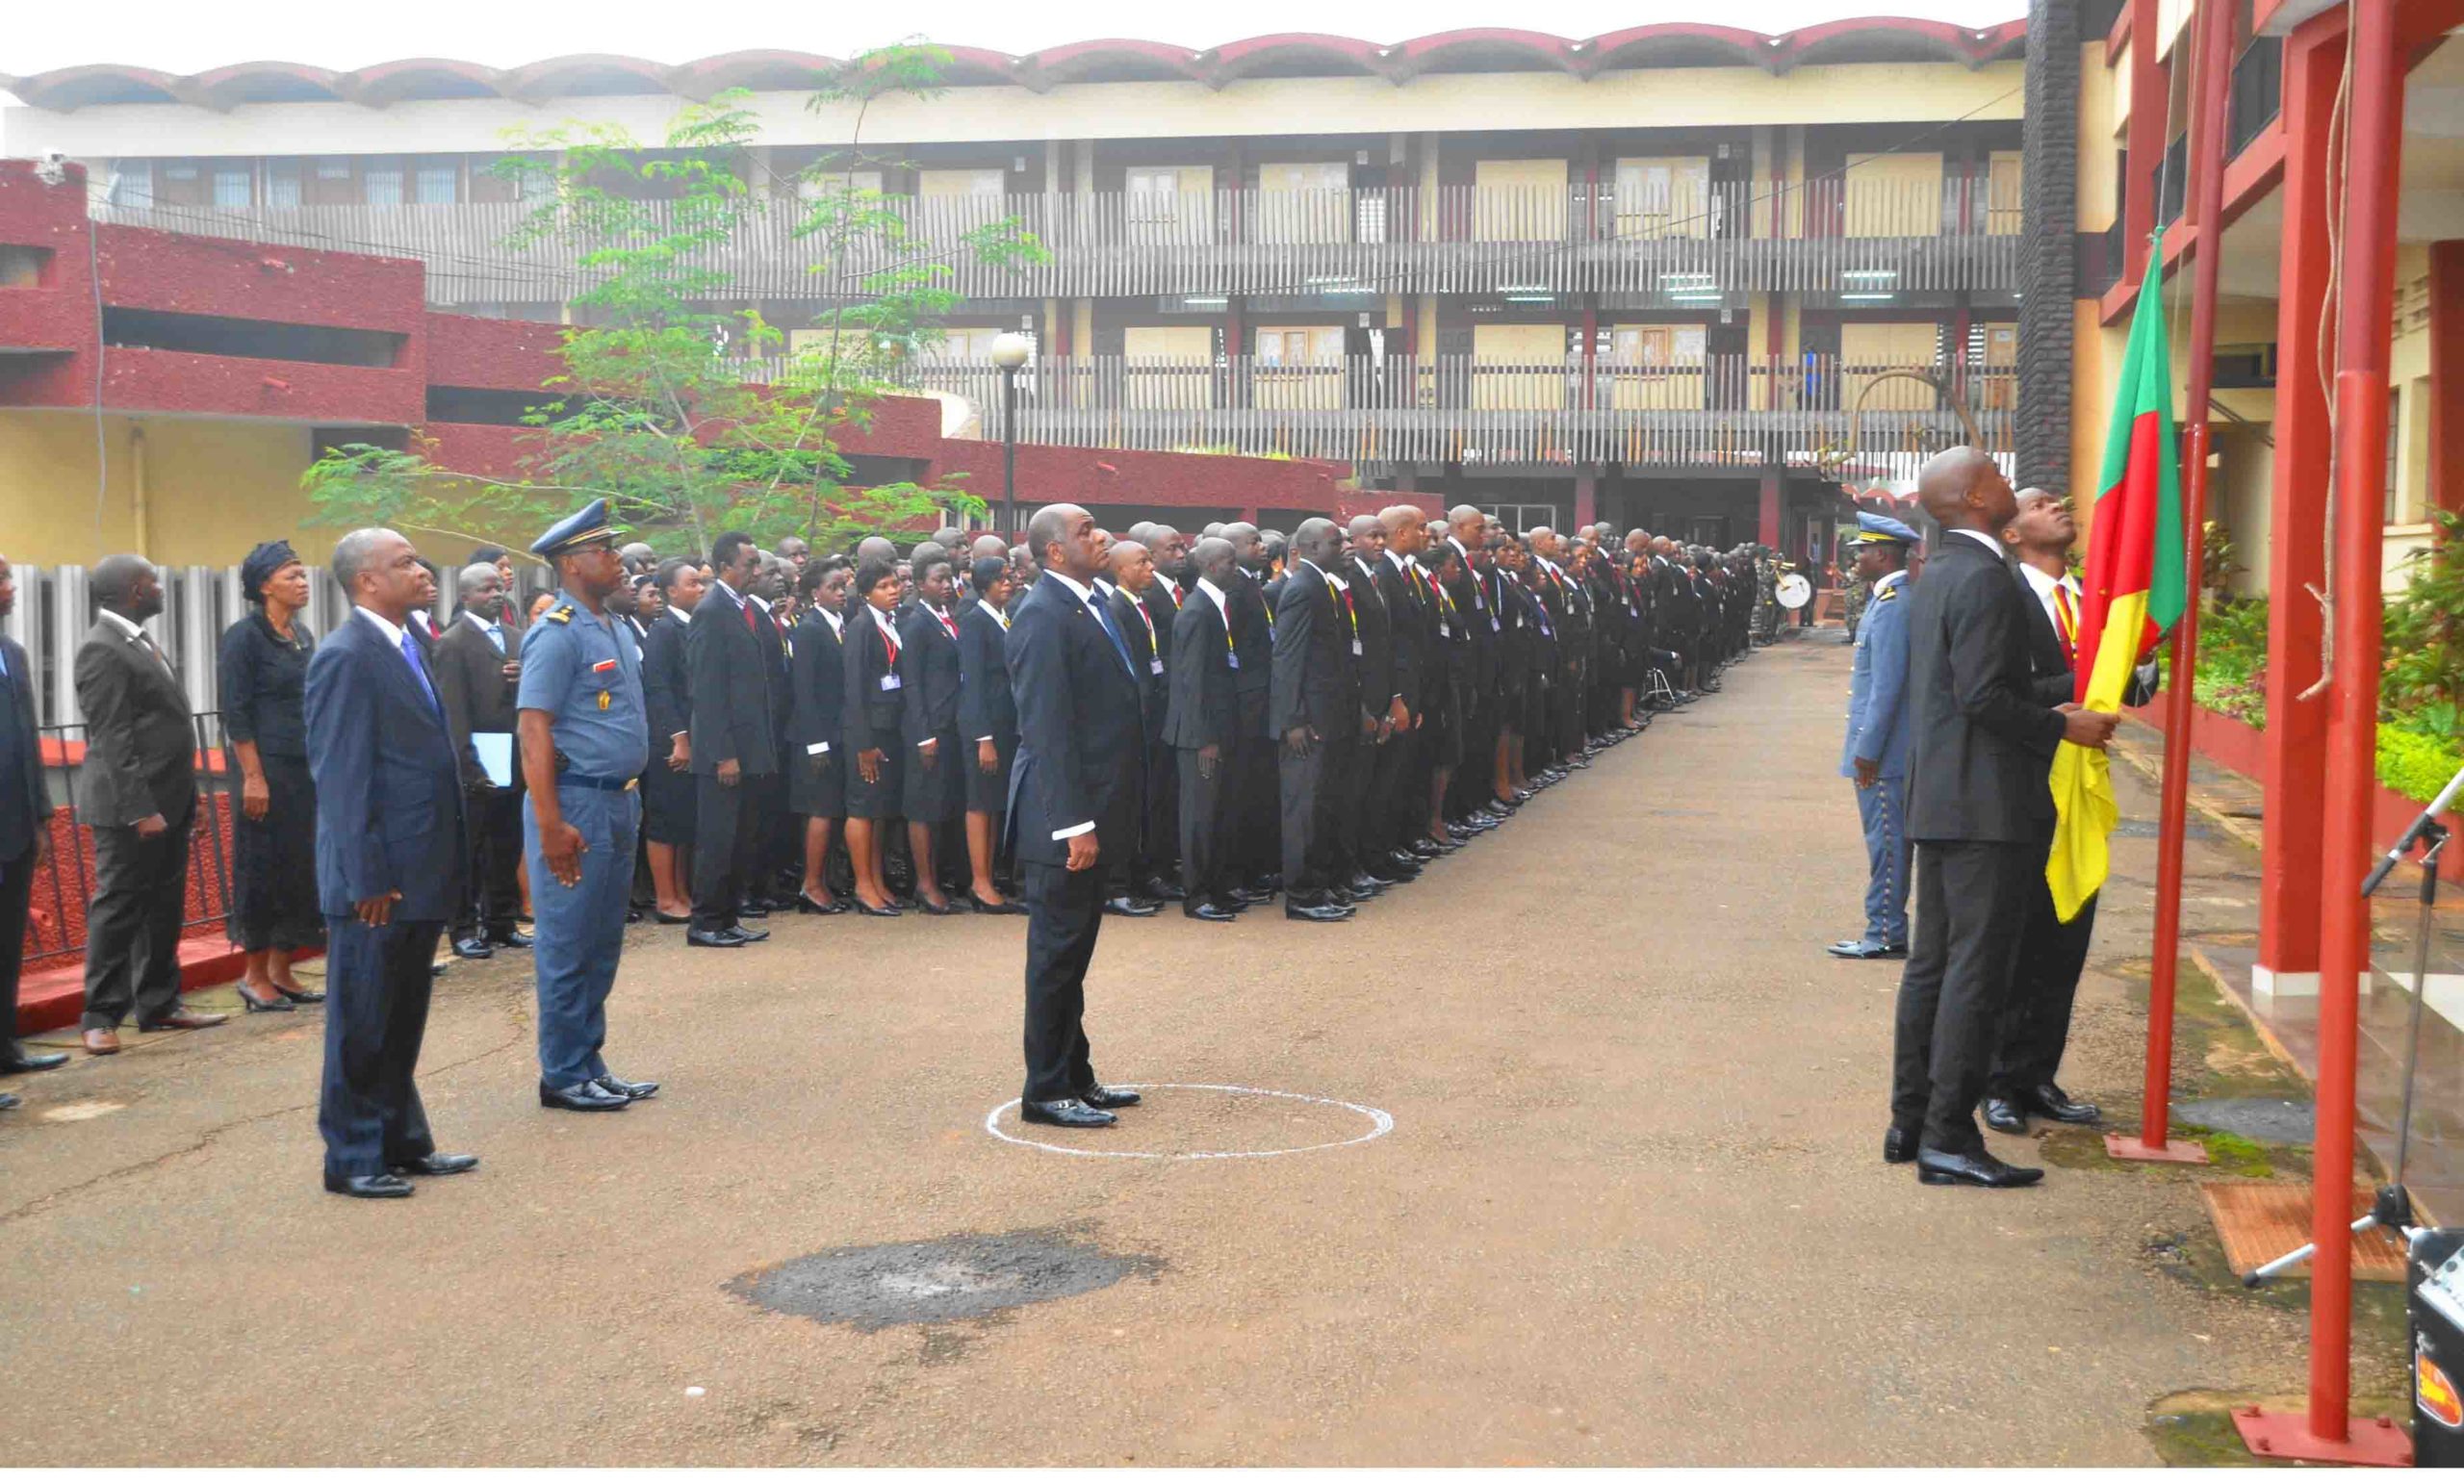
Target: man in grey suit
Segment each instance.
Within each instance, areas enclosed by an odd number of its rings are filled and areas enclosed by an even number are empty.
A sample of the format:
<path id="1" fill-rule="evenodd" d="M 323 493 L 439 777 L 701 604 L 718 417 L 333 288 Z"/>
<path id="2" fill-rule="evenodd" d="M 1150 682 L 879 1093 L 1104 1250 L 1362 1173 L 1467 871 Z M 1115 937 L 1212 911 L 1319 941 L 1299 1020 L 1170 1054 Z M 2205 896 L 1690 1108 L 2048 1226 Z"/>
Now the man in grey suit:
<path id="1" fill-rule="evenodd" d="M 2025 596 L 2009 570 L 1999 536 L 2017 509 L 2010 483 L 1988 454 L 1964 446 L 1936 455 L 1919 473 L 1919 498 L 1945 536 L 1907 602 L 1912 761 L 1908 832 L 1917 849 L 1915 937 L 1898 994 L 1890 1125 L 1884 1147 L 1886 1163 L 1915 1162 L 1921 1183 L 2009 1188 L 2036 1183 L 2043 1171 L 2008 1165 L 1987 1151 L 1973 1114 L 1986 1086 L 2031 892 L 2043 871 L 2054 806 L 2048 782 L 2050 757 L 2062 740 L 2101 749 L 2117 719 L 2067 704 L 2050 708 L 2032 696 Z"/>
<path id="2" fill-rule="evenodd" d="M 160 574 L 145 558 L 126 552 L 103 558 L 88 579 L 100 613 L 74 658 L 74 681 L 89 731 L 79 811 L 94 836 L 97 888 L 89 908 L 83 1042 L 92 1056 L 118 1052 L 116 1027 L 134 1010 L 140 1031 L 208 1028 L 228 1018 L 182 1008 L 178 949 L 186 904 L 187 846 L 195 807 L 195 739 L 189 703 L 168 658 L 141 626 L 165 608 Z"/>
<path id="3" fill-rule="evenodd" d="M 23 648 L 0 634 L 0 1072 L 27 1072 L 54 1068 L 67 1061 L 64 1053 L 30 1054 L 14 1037 L 18 985 L 34 875 L 48 855 L 52 811 L 40 757 L 34 674 Z M 13 611 L 15 593 L 13 570 L 5 556 L 0 556 L 0 621 Z M 13 1092 L 0 1092 L 0 1110 L 16 1107 L 19 1100 Z"/>
<path id="4" fill-rule="evenodd" d="M 1908 657 L 1906 562 L 1917 533 L 1895 518 L 1861 513 L 1857 571 L 1872 587 L 1868 617 L 1856 636 L 1849 717 L 1839 774 L 1854 780 L 1869 865 L 1865 929 L 1861 937 L 1832 944 L 1827 952 L 1837 958 L 1867 960 L 1907 956 L 1911 850 L 1905 831 L 1908 744 L 1906 679 Z"/>

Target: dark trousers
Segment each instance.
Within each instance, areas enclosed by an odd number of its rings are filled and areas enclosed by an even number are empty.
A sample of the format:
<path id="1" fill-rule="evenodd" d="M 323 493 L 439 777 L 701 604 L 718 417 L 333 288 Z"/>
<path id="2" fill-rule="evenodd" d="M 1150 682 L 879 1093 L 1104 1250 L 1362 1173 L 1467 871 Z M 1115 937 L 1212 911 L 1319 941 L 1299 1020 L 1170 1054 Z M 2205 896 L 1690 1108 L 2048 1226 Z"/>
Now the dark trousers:
<path id="1" fill-rule="evenodd" d="M 1333 822 L 1331 868 L 1336 881 L 1347 880 L 1357 871 L 1372 867 L 1369 784 L 1383 750 L 1372 736 L 1354 736 L 1340 774 L 1330 776 L 1323 783 Z"/>
<path id="2" fill-rule="evenodd" d="M 1152 876 L 1173 876 L 1179 851 L 1179 789 L 1177 785 L 1175 748 L 1158 739 L 1148 744 L 1145 768 L 1143 857 Z"/>
<path id="3" fill-rule="evenodd" d="M 1349 872 L 1337 873 L 1343 856 L 1340 838 L 1343 793 L 1339 783 L 1351 778 L 1359 749 L 1354 738 L 1344 736 L 1315 740 L 1305 757 L 1281 756 L 1279 767 L 1279 812 L 1282 866 L 1288 899 L 1305 902 L 1316 900 Z"/>
<path id="4" fill-rule="evenodd" d="M 1178 785 L 1177 812 L 1181 883 L 1191 902 L 1220 896 L 1238 882 L 1228 854 L 1225 812 L 1231 794 L 1228 765 L 1220 755 L 1213 766 L 1212 777 L 1206 777 L 1197 749 L 1175 749 Z"/>
<path id="5" fill-rule="evenodd" d="M 1450 813 L 1460 816 L 1494 800 L 1494 757 L 1498 735 L 1499 704 L 1495 697 L 1467 692 L 1461 737 L 1460 756 L 1450 787 Z"/>
<path id="6" fill-rule="evenodd" d="M 696 819 L 693 877 L 694 888 L 693 928 L 707 932 L 736 926 L 740 904 L 752 878 L 761 835 L 760 805 L 765 796 L 764 775 L 741 774 L 734 788 L 721 785 L 715 775 L 696 775 Z"/>
<path id="7" fill-rule="evenodd" d="M 784 771 L 761 776 L 757 806 L 760 823 L 757 865 L 749 873 L 746 884 L 753 894 L 764 897 L 784 897 L 781 887 L 791 882 L 801 883 L 803 869 L 804 820 L 793 811 L 789 799 L 789 779 Z M 782 745 L 780 756 L 795 757 L 798 752 Z"/>
<path id="8" fill-rule="evenodd" d="M 4 1051 L 16 1035 L 16 1007 L 36 863 L 35 848 L 31 844 L 17 857 L 0 862 L 0 1051 Z"/>
<path id="9" fill-rule="evenodd" d="M 466 817 L 469 825 L 471 857 L 470 889 L 449 930 L 454 940 L 482 935 L 498 938 L 516 929 L 520 906 L 519 866 L 523 854 L 522 790 L 505 786 L 467 798 Z"/>
<path id="10" fill-rule="evenodd" d="M 133 1011 L 140 1025 L 155 1023 L 180 1009 L 178 943 L 185 915 L 189 836 L 193 817 L 192 804 L 153 839 L 142 839 L 132 826 L 100 826 L 93 829 L 97 888 L 89 908 L 84 1029 L 115 1028 Z"/>
<path id="11" fill-rule="evenodd" d="M 398 921 L 374 929 L 346 914 L 327 916 L 327 994 L 324 1059 L 318 1125 L 325 1143 L 325 1173 L 338 1177 L 383 1173 L 389 1164 L 399 1164 L 433 1153 L 434 1145 L 413 1078 L 427 1018 L 434 955 L 442 923 Z"/>
<path id="12" fill-rule="evenodd" d="M 1237 696 L 1236 732 L 1225 757 L 1232 770 L 1225 816 L 1231 835 L 1231 869 L 1248 880 L 1280 871 L 1280 848 L 1278 839 L 1279 745 L 1267 734 L 1268 696 L 1263 691 Z"/>
<path id="13" fill-rule="evenodd" d="M 1916 931 L 1898 994 L 1891 1103 L 1894 1126 L 1920 1130 L 1922 1146 L 1954 1153 L 1975 1152 L 1984 1146 L 1972 1113 L 1986 1087 L 2032 890 L 2042 891 L 2043 846 L 2026 844 L 1926 841 L 1916 847 Z"/>
<path id="14" fill-rule="evenodd" d="M 1094 951 L 1101 923 L 1102 871 L 1093 869 L 1074 873 L 1058 864 L 1022 863 L 1024 893 L 1028 912 L 1025 990 L 1024 1050 L 1026 1066 L 1025 1100 L 1044 1103 L 1075 1096 L 1095 1085 L 1089 1043 L 1083 1026 L 1085 976 Z"/>
<path id="15" fill-rule="evenodd" d="M 1370 813 L 1362 834 L 1363 847 L 1372 864 L 1423 832 L 1415 825 L 1425 814 L 1426 784 L 1417 781 L 1424 751 L 1420 732 L 1397 731 L 1382 745 L 1372 749 L 1364 802 Z"/>
<path id="16" fill-rule="evenodd" d="M 2077 918 L 2067 924 L 2060 922 L 2050 888 L 2040 879 L 2026 913 L 2011 996 L 2002 1020 L 1988 1092 L 1991 1096 L 2014 1097 L 2055 1080 L 2066 1046 L 2077 985 L 2089 953 L 2098 899 L 2090 896 Z"/>

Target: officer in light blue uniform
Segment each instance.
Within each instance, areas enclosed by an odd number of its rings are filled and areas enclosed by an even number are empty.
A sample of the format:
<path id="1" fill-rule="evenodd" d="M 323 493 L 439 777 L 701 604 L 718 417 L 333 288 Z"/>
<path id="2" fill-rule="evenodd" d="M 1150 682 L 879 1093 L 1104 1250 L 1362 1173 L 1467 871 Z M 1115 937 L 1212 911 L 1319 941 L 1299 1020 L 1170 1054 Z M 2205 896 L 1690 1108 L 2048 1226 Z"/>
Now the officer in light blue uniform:
<path id="1" fill-rule="evenodd" d="M 605 1037 L 605 1005 L 621 956 L 639 820 L 637 782 L 649 752 L 640 655 L 631 630 L 604 602 L 626 575 L 616 547 L 627 530 L 609 524 L 603 499 L 558 523 L 529 548 L 554 567 L 562 591 L 524 636 L 517 722 L 527 791 L 524 811 L 524 842 L 536 925 L 534 945 L 542 1106 L 577 1112 L 617 1111 L 657 1092 L 656 1083 L 625 1081 L 611 1075 L 600 1053 Z"/>
<path id="2" fill-rule="evenodd" d="M 1908 908 L 1913 853 L 1905 833 L 1910 719 L 1908 702 L 1907 558 L 1919 538 L 1912 527 L 1887 516 L 1864 512 L 1860 515 L 1856 574 L 1871 587 L 1856 634 L 1850 706 L 1839 775 L 1854 780 L 1869 865 L 1865 928 L 1861 937 L 1830 945 L 1834 957 L 1854 959 L 1902 959 L 1908 954 Z"/>

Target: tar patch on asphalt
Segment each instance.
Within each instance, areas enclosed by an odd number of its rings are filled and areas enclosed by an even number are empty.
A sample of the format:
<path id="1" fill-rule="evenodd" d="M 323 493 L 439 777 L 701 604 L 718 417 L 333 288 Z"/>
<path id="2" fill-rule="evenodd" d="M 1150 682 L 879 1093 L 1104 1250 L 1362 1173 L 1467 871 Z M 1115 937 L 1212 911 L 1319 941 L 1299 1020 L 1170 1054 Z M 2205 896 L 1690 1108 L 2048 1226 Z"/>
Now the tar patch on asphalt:
<path id="1" fill-rule="evenodd" d="M 978 1318 L 1021 1306 L 1065 1298 L 1106 1288 L 1128 1276 L 1153 1273 L 1161 1265 L 1151 1258 L 1108 1253 L 1094 1245 L 1047 1229 L 1002 1234 L 963 1235 L 934 1241 L 833 1249 L 790 1260 L 741 1276 L 727 1285 L 728 1291 L 770 1311 L 873 1331 L 895 1325 L 935 1323 Z"/>

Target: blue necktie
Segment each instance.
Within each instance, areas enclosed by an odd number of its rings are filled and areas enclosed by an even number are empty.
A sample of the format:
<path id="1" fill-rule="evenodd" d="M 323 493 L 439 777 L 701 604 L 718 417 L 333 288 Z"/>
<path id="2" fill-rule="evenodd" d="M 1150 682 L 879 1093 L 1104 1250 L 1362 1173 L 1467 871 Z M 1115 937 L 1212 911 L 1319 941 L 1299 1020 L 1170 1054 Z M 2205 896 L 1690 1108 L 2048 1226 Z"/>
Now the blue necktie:
<path id="1" fill-rule="evenodd" d="M 487 625 L 486 630 L 494 647 L 500 656 L 506 652 L 506 647 L 500 625 Z"/>
<path id="2" fill-rule="evenodd" d="M 433 708 L 441 710 L 437 696 L 425 673 L 417 640 L 408 630 L 404 630 L 400 640 L 400 652 Z"/>
<path id="3" fill-rule="evenodd" d="M 1099 595 L 1091 598 L 1089 604 L 1133 680 L 1137 678 L 1136 669 L 1122 637 L 1110 615 L 1108 602 Z"/>

